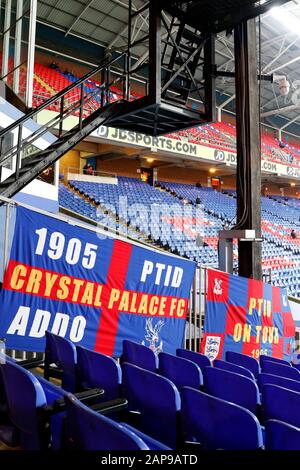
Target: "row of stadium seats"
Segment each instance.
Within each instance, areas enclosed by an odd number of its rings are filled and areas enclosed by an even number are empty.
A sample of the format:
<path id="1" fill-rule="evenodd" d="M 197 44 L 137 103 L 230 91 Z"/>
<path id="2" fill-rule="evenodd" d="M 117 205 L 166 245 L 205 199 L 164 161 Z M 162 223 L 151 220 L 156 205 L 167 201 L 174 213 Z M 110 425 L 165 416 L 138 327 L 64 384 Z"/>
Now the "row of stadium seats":
<path id="1" fill-rule="evenodd" d="M 218 265 L 217 247 L 218 243 L 218 233 L 225 225 L 234 225 L 236 210 L 236 191 L 230 190 L 220 193 L 210 188 L 203 188 L 193 185 L 160 181 L 155 188 L 135 178 L 119 177 L 116 184 L 70 181 L 68 188 L 61 183 L 59 193 L 60 205 L 70 209 L 126 235 L 129 228 L 134 230 L 134 237 L 148 242 L 179 255 L 192 259 L 199 264 L 213 267 Z M 300 238 L 293 239 L 290 235 L 292 228 L 300 228 L 300 205 L 298 200 L 291 198 L 290 202 L 273 197 L 262 197 L 262 235 L 264 241 L 262 245 L 263 265 L 264 270 L 272 269 L 272 281 L 274 285 L 287 287 L 289 295 L 300 296 Z M 234 258 L 235 264 L 237 258 L 236 243 L 234 243 Z"/>
<path id="2" fill-rule="evenodd" d="M 235 125 L 225 122 L 216 122 L 210 124 L 180 131 L 175 134 L 171 134 L 170 137 L 181 140 L 227 151 L 236 151 L 236 130 Z M 68 72 L 64 72 L 58 68 L 53 68 L 35 62 L 34 75 L 34 86 L 33 105 L 37 106 L 43 103 L 47 99 L 77 80 L 80 77 Z M 300 164 L 300 145 L 295 144 L 291 145 L 286 142 L 284 149 L 280 148 L 278 139 L 274 138 L 268 132 L 263 132 L 262 139 L 262 151 L 263 157 L 271 161 L 282 163 L 288 163 L 299 166 Z M 87 115 L 99 107 L 101 100 L 98 92 L 88 103 L 85 110 L 85 115 Z M 80 99 L 80 87 L 69 93 L 66 98 L 66 103 L 70 106 Z M 20 69 L 20 95 L 24 97 L 26 86 L 26 71 L 23 65 Z M 89 85 L 84 87 L 84 93 L 88 95 L 101 85 L 91 80 Z M 121 97 L 121 91 L 116 87 L 111 87 L 110 100 L 113 101 Z M 59 111 L 59 102 L 50 104 L 49 109 L 53 111 Z M 10 73 L 7 78 L 8 85 L 13 87 L 13 73 Z M 131 93 L 131 99 L 140 98 L 139 94 L 132 90 Z M 9 70 L 13 70 L 13 59 L 9 57 Z M 0 55 L 0 66 L 1 68 L 2 57 Z M 74 111 L 75 116 L 78 113 Z"/>
<path id="3" fill-rule="evenodd" d="M 7 356 L 0 364 L 0 383 L 2 414 L 6 417 L 0 421 L 0 440 L 10 446 L 18 445 L 23 449 L 67 448 L 91 450 L 181 449 L 188 443 L 198 444 L 203 449 L 245 450 L 250 449 L 300 449 L 300 423 L 298 410 L 300 401 L 300 373 L 297 365 L 293 366 L 286 361 L 262 355 L 259 362 L 248 356 L 230 351 L 226 353 L 226 361 L 216 360 L 212 363 L 202 354 L 178 348 L 176 355 L 161 352 L 158 356 L 148 347 L 125 340 L 120 364 L 112 358 L 85 348 L 77 347 L 70 341 L 46 331 L 46 345 L 44 367 L 44 378 L 27 370 L 38 364 L 17 364 Z M 57 376 L 62 376 L 61 387 L 49 382 L 50 376 Z"/>
<path id="4" fill-rule="evenodd" d="M 196 393 L 193 394 L 200 407 L 199 414 L 196 406 L 191 412 L 194 416 L 194 420 L 189 438 L 193 439 L 193 431 L 197 433 L 198 440 L 213 449 L 217 442 L 220 448 L 231 448 L 229 442 L 237 429 L 231 429 L 228 421 L 227 427 L 230 437 L 226 438 L 223 421 L 232 410 L 227 410 L 223 403 L 218 409 L 218 404 L 212 397 L 227 401 L 243 408 L 254 415 L 260 421 L 262 433 L 267 448 L 287 449 L 299 448 L 299 428 L 300 422 L 297 410 L 300 398 L 300 379 L 299 366 L 293 366 L 287 361 L 266 356 L 260 356 L 260 362 L 243 354 L 227 351 L 226 361 L 214 360 L 212 364 L 209 359 L 202 354 L 182 349 L 177 350 L 177 356 L 161 353 L 157 357 L 144 346 L 129 342 L 124 342 L 122 360 L 153 373 L 158 373 L 172 381 L 183 396 L 187 393 L 186 387 L 203 390 L 212 398 L 204 397 Z M 211 409 L 217 408 L 219 413 L 219 423 L 217 416 L 212 416 Z M 241 442 L 244 437 L 240 436 L 235 438 Z M 208 409 L 203 409 L 203 401 Z M 214 421 L 212 425 L 208 424 L 210 420 Z M 274 424 L 269 420 L 277 420 Z"/>
<path id="5" fill-rule="evenodd" d="M 117 185 L 107 184 L 90 183 L 75 181 L 70 181 L 70 187 L 86 198 L 92 203 L 106 210 L 109 214 L 122 220 L 126 226 L 134 227 L 137 233 L 142 233 L 148 240 L 168 249 L 177 254 L 191 258 L 195 257 L 198 262 L 204 264 L 217 264 L 216 239 L 216 223 L 221 229 L 222 223 L 209 215 L 204 215 L 203 211 L 189 205 L 185 205 L 182 201 L 175 197 L 148 185 L 137 179 L 120 177 Z M 195 238 L 197 234 L 203 232 L 205 246 L 199 251 L 195 245 Z M 74 201 L 76 195 L 72 192 L 61 186 L 60 194 Z M 94 220 L 105 222 L 103 219 L 99 220 L 92 216 Z"/>

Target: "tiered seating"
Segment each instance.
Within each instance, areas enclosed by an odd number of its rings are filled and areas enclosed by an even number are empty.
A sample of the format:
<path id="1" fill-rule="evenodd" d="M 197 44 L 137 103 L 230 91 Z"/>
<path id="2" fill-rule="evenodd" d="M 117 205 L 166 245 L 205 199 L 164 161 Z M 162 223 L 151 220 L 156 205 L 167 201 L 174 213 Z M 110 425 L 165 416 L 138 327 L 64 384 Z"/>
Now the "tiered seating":
<path id="1" fill-rule="evenodd" d="M 187 205 L 177 198 L 166 192 L 150 186 L 134 178 L 119 177 L 117 185 L 80 182 L 76 181 L 70 181 L 70 185 L 79 192 L 87 197 L 97 205 L 100 205 L 106 210 L 122 219 L 125 223 L 136 229 L 150 240 L 180 255 L 192 258 L 204 264 L 217 264 L 216 242 L 216 238 L 208 231 L 208 236 L 212 235 L 205 246 L 200 251 L 197 247 L 195 242 L 197 234 L 202 234 L 202 228 L 212 224 L 209 217 L 192 205 Z M 221 224 L 214 218 L 214 223 Z"/>
<path id="2" fill-rule="evenodd" d="M 299 202 L 292 200 L 292 206 L 288 207 L 270 198 L 262 197 L 262 233 L 265 241 L 263 244 L 263 268 L 272 268 L 274 273 L 273 280 L 274 284 L 289 288 L 289 294 L 298 295 L 299 288 L 298 273 L 298 266 L 300 265 L 299 248 L 300 239 L 292 239 L 290 235 L 291 229 L 300 226 L 299 220 L 300 212 Z M 198 188 L 192 185 L 186 185 L 175 183 L 170 183 L 162 182 L 161 184 L 166 188 L 179 196 L 194 202 L 199 198 L 203 206 L 204 211 L 218 220 L 235 223 L 236 206 L 235 193 L 233 190 L 228 190 L 222 194 L 214 191 L 208 188 Z M 216 225 L 212 230 L 215 230 L 215 239 L 217 242 L 217 233 L 221 226 Z M 212 244 L 212 239 L 204 237 L 204 240 Z M 295 275 L 291 278 L 292 273 Z"/>
<path id="3" fill-rule="evenodd" d="M 69 209 L 79 213 L 85 216 L 95 220 L 97 219 L 96 208 L 84 200 L 67 189 L 64 185 L 60 184 L 59 191 L 59 201 L 62 206 Z"/>
<path id="4" fill-rule="evenodd" d="M 229 222 L 235 220 L 236 210 L 235 203 L 225 195 L 210 188 L 202 187 L 204 188 L 197 187 L 193 185 L 165 182 L 160 182 L 160 184 L 168 190 L 176 193 L 176 195 L 196 204 L 198 197 L 203 208 L 209 213 L 222 220 Z"/>
<path id="5" fill-rule="evenodd" d="M 0 364 L 0 371 L 4 386 L 6 416 L 1 415 L 0 434 L 0 441 L 11 447 L 18 446 L 23 450 L 49 450 L 70 449 L 93 450 L 168 450 L 167 447 L 127 425 L 123 425 L 108 417 L 104 417 L 102 413 L 116 413 L 128 405 L 126 399 L 121 399 L 98 404 L 91 399 L 97 398 L 97 394 L 90 390 L 74 395 L 38 376 L 18 365 L 7 356 L 6 361 Z M 14 441 L 8 438 L 8 434 L 3 432 L 4 428 L 3 422 L 8 423 L 17 436 Z"/>
<path id="6" fill-rule="evenodd" d="M 204 372 L 204 379 L 206 392 L 221 399 L 229 401 L 244 407 L 256 415 L 260 402 L 259 391 L 255 381 L 243 375 L 216 367 L 207 367 Z"/>
<path id="7" fill-rule="evenodd" d="M 299 449 L 299 433 L 300 429 L 296 427 L 278 420 L 269 419 L 266 424 L 266 448 L 270 450 L 295 450 Z"/>
<path id="8" fill-rule="evenodd" d="M 61 367 L 63 375 L 66 364 L 72 373 L 76 386 L 72 393 L 65 391 L 63 382 L 61 387 L 25 369 L 26 364 L 17 365 L 8 357 L 0 363 L 6 418 L 0 422 L 0 441 L 12 444 L 3 431 L 8 422 L 19 438 L 13 443 L 25 449 L 127 450 L 158 450 L 183 449 L 191 443 L 200 445 L 202 449 L 244 450 L 249 449 L 300 449 L 299 392 L 300 374 L 293 365 L 279 359 L 261 356 L 260 361 L 239 353 L 227 352 L 225 361 L 205 362 L 202 354 L 179 349 L 176 356 L 160 352 L 158 356 L 159 368 L 151 371 L 131 363 L 126 350 L 130 350 L 133 361 L 139 356 L 148 358 L 145 347 L 141 350 L 139 344 L 126 341 L 121 368 L 113 358 L 73 345 L 67 340 L 48 332 L 45 363 L 50 363 L 56 355 L 60 358 L 58 365 L 53 371 L 58 379 Z M 220 362 L 230 365 L 237 364 L 240 368 L 248 371 L 249 377 L 220 367 Z M 276 375 L 260 372 L 267 364 L 277 365 Z M 292 380 L 286 377 L 294 371 L 299 374 L 298 380 Z M 183 350 L 190 359 L 183 359 Z M 74 352 L 69 356 L 70 345 Z M 106 395 L 109 401 L 102 401 Z"/>
<path id="9" fill-rule="evenodd" d="M 64 208 L 69 209 L 97 222 L 100 227 L 106 227 L 118 232 L 127 236 L 128 234 L 124 229 L 118 222 L 114 216 L 108 213 L 101 210 L 98 210 L 96 206 L 88 202 L 78 195 L 73 192 L 62 184 L 59 184 L 59 204 Z M 134 232 L 134 237 L 139 240 L 144 240 L 140 233 Z M 131 232 L 129 235 L 133 236 Z"/>
<path id="10" fill-rule="evenodd" d="M 186 130 L 180 131 L 175 134 L 171 134 L 170 137 L 188 141 L 194 143 L 220 149 L 221 150 L 236 151 L 236 130 L 235 125 L 221 121 Z M 284 143 L 284 147 L 279 147 L 279 140 L 271 136 L 269 132 L 263 131 L 262 136 L 262 158 L 275 162 L 295 165 L 300 166 L 300 148 L 295 144 Z"/>
<path id="11" fill-rule="evenodd" d="M 64 399 L 66 392 L 40 377 L 36 377 L 29 371 L 28 371 L 7 358 L 6 363 L 0 365 L 0 372 L 2 376 L 4 385 L 6 402 L 6 411 L 13 430 L 15 430 L 16 438 L 12 440 L 9 434 L 3 432 L 3 426 L 0 425 L 0 440 L 10 447 L 19 446 L 25 450 L 37 450 L 46 449 L 51 437 L 53 449 L 59 449 L 58 445 L 61 438 L 62 418 L 60 415 L 53 419 L 57 422 L 51 422 L 51 410 L 54 416 L 54 402 L 58 399 Z M 1 422 L 3 425 L 3 417 Z"/>
<path id="12" fill-rule="evenodd" d="M 53 89 L 55 93 L 60 91 L 69 86 L 71 82 L 65 76 L 60 73 L 55 69 L 37 63 L 36 62 L 34 72 L 39 77 Z M 69 99 L 74 98 L 74 101 L 77 101 L 80 97 L 79 90 L 73 90 L 70 94 Z"/>
<path id="13" fill-rule="evenodd" d="M 170 134 L 169 137 L 227 151 L 236 151 L 236 130 L 235 125 L 223 121 L 208 124 Z M 33 105 L 37 106 L 78 79 L 79 75 L 77 76 L 69 72 L 63 72 L 58 67 L 54 68 L 36 63 L 35 66 Z M 262 137 L 262 156 L 266 159 L 276 162 L 283 163 L 287 163 L 298 166 L 300 165 L 300 146 L 294 144 L 284 143 L 284 148 L 279 147 L 279 140 L 271 136 L 269 132 L 264 131 Z M 100 90 L 85 106 L 85 116 L 98 108 L 101 103 Z M 73 104 L 78 102 L 80 97 L 80 87 L 71 91 L 66 98 L 66 105 L 72 106 Z M 20 95 L 24 97 L 26 86 L 26 76 L 25 69 L 22 65 L 20 69 Z M 122 90 L 117 86 L 110 86 L 110 101 L 112 102 L 118 99 L 122 96 Z M 89 95 L 101 85 L 92 80 L 84 88 L 84 93 Z M 134 90 L 131 90 L 130 100 L 134 100 L 142 96 Z M 48 109 L 59 112 L 59 103 L 52 103 Z M 13 84 L 13 73 L 10 73 L 7 78 L 7 82 L 12 88 Z M 13 59 L 9 57 L 9 69 L 13 70 Z M 73 114 L 78 115 L 76 109 Z M 2 59 L 0 55 L 0 68 Z"/>
<path id="14" fill-rule="evenodd" d="M 234 124 L 223 121 L 209 124 L 177 132 L 169 135 L 172 138 L 223 150 L 228 151 L 236 151 L 236 129 Z M 54 68 L 36 63 L 35 68 L 33 104 L 37 106 L 78 79 L 79 75 L 77 76 L 69 72 L 62 72 L 58 67 Z M 300 145 L 284 142 L 284 148 L 279 146 L 279 140 L 271 136 L 269 132 L 263 130 L 262 139 L 262 157 L 275 162 L 284 163 L 300 166 Z M 86 104 L 85 111 L 85 115 L 87 115 L 99 107 L 101 101 L 100 91 Z M 80 87 L 71 91 L 67 97 L 66 102 L 70 107 L 80 99 Z M 26 86 L 26 76 L 25 69 L 22 65 L 20 69 L 20 95 L 24 97 Z M 121 89 L 116 86 L 111 86 L 110 91 L 110 99 L 112 103 L 123 95 Z M 84 88 L 85 94 L 89 94 L 101 85 L 92 80 Z M 134 100 L 142 96 L 134 90 L 131 90 L 130 100 Z M 7 78 L 7 82 L 12 88 L 13 84 L 13 73 L 10 73 Z M 52 103 L 49 109 L 55 111 L 59 111 L 59 103 Z M 13 60 L 10 56 L 9 61 L 9 69 L 13 71 Z M 2 57 L 0 55 L 0 66 L 1 68 Z M 73 114 L 78 115 L 75 110 Z"/>
<path id="15" fill-rule="evenodd" d="M 61 184 L 60 191 L 60 205 L 61 205 L 126 234 L 127 226 L 135 231 L 135 238 L 142 239 L 180 255 L 193 259 L 198 263 L 217 267 L 218 261 L 217 249 L 218 241 L 218 233 L 226 223 L 232 226 L 235 222 L 236 206 L 236 195 L 234 190 L 227 190 L 222 193 L 217 192 L 211 188 L 203 188 L 193 185 L 160 181 L 157 187 L 152 187 L 134 178 L 119 177 L 118 184 L 105 184 L 70 181 L 72 191 Z M 293 239 L 290 234 L 293 227 L 300 233 L 300 203 L 296 198 L 286 199 L 278 197 L 262 197 L 262 234 L 264 241 L 262 245 L 263 269 L 272 269 L 272 283 L 287 288 L 290 295 L 300 296 L 300 238 Z M 237 253 L 235 243 L 234 248 L 234 262 L 236 263 Z"/>
<path id="16" fill-rule="evenodd" d="M 118 451 L 123 450 L 131 451 L 142 450 L 171 450 L 165 446 L 135 429 L 125 424 L 120 424 L 88 407 L 83 404 L 73 396 L 69 395 L 66 399 L 66 437 L 68 444 L 68 449 L 73 450 L 86 450 L 90 451 L 109 450 L 114 450 Z"/>
<path id="17" fill-rule="evenodd" d="M 33 106 L 36 107 L 42 104 L 48 99 L 52 96 L 52 95 L 51 91 L 41 84 L 39 80 L 34 75 L 34 80 L 33 85 L 34 89 L 33 102 Z M 57 106 L 56 108 L 53 110 L 57 110 Z"/>
<path id="18" fill-rule="evenodd" d="M 116 87 L 112 86 L 110 90 L 110 101 L 113 102 L 118 99 L 122 97 L 120 91 Z M 92 80 L 90 80 L 86 83 L 88 83 L 84 88 L 85 92 L 88 93 L 100 87 L 100 83 L 96 82 Z M 71 73 L 63 73 L 59 71 L 69 82 L 73 83 L 79 79 L 80 78 L 75 76 Z M 99 103 L 101 102 L 101 99 L 99 95 L 95 96 L 95 100 Z"/>
<path id="19" fill-rule="evenodd" d="M 233 403 L 185 386 L 182 393 L 182 403 L 183 431 L 188 440 L 192 441 L 201 442 L 203 449 L 215 450 L 218 449 L 231 450 L 257 450 L 263 448 L 263 436 L 262 429 L 255 415 L 246 409 Z"/>
<path id="20" fill-rule="evenodd" d="M 209 124 L 193 128 L 186 130 L 179 131 L 175 134 L 171 134 L 170 137 L 175 138 L 179 136 L 182 140 L 187 140 L 192 143 L 204 145 L 209 147 L 218 148 L 224 150 L 231 150 L 235 151 L 236 147 L 235 142 L 231 136 L 223 130 L 218 129 L 217 123 Z"/>
<path id="21" fill-rule="evenodd" d="M 50 89 L 47 90 L 51 97 L 65 88 L 78 79 L 79 78 L 74 77 L 71 81 L 69 75 L 68 77 L 60 72 L 58 69 L 54 69 L 40 64 L 35 64 L 35 75 L 41 79 Z M 80 98 L 80 87 L 77 87 L 65 95 L 65 107 L 70 109 L 79 102 Z M 84 116 L 86 116 L 90 113 L 96 110 L 99 106 L 99 101 L 93 97 L 85 106 Z M 49 109 L 55 111 L 59 110 L 60 103 L 58 102 L 50 105 Z M 95 87 L 91 85 L 91 87 L 85 87 L 84 90 L 85 95 L 90 95 Z M 77 115 L 79 113 L 75 110 L 73 114 Z M 34 94 L 38 94 L 35 88 Z"/>

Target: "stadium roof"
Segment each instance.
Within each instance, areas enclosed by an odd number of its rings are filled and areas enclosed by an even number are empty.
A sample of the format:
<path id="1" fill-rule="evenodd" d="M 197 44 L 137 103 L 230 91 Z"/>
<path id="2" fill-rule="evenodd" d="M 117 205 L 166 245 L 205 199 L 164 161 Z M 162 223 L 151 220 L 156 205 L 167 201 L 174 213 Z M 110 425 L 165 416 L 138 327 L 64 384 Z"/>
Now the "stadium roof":
<path id="1" fill-rule="evenodd" d="M 291 86 L 288 96 L 280 96 L 278 85 L 266 81 L 261 83 L 261 98 L 262 114 L 274 111 L 270 116 L 266 116 L 268 122 L 274 124 L 279 115 L 281 120 L 277 120 L 277 128 L 286 125 L 288 131 L 291 121 L 299 125 L 300 132 L 300 91 L 297 96 L 296 88 L 300 88 L 300 77 L 298 64 L 300 60 L 300 0 L 293 0 L 280 7 L 294 17 L 296 23 L 292 25 L 282 17 L 282 21 L 278 21 L 271 12 L 265 13 L 258 24 L 258 35 L 261 39 L 260 57 L 261 61 L 261 71 L 266 74 L 273 73 L 281 75 L 286 75 Z M 39 21 L 63 30 L 66 35 L 75 35 L 98 44 L 109 50 L 125 50 L 127 45 L 128 0 L 38 0 L 38 17 Z M 216 60 L 219 70 L 232 72 L 234 62 L 233 37 L 223 32 L 217 34 L 216 51 Z M 225 110 L 234 111 L 234 80 L 230 78 L 219 78 L 217 82 L 218 96 L 218 104 Z M 137 39 L 146 33 L 148 26 L 147 12 L 137 15 L 134 31 Z M 138 50 L 139 58 L 147 55 L 147 44 L 141 43 Z M 133 8 L 138 9 L 147 3 L 143 0 L 133 0 Z M 267 0 L 261 0 L 258 4 L 263 4 Z M 295 99 L 299 99 L 299 109 L 295 100 Z M 252 3 L 248 0 L 244 3 Z M 299 27 L 297 31 L 298 21 Z"/>

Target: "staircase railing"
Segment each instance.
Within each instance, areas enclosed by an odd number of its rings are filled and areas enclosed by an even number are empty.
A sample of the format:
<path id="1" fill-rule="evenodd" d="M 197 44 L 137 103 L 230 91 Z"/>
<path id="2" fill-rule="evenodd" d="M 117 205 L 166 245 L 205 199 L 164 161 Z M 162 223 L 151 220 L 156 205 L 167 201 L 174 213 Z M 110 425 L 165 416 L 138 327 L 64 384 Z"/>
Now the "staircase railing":
<path id="1" fill-rule="evenodd" d="M 16 180 L 18 177 L 22 157 L 26 158 L 26 153 L 29 158 L 34 154 L 46 148 L 45 142 L 39 141 L 46 133 L 55 129 L 59 138 L 76 126 L 81 129 L 85 119 L 99 109 L 111 104 L 111 87 L 119 84 L 118 95 L 116 101 L 123 100 L 127 93 L 128 80 L 125 74 L 121 74 L 115 78 L 111 79 L 110 66 L 123 58 L 127 54 L 123 53 L 112 59 L 106 59 L 98 66 L 73 83 L 56 94 L 52 97 L 47 99 L 41 104 L 19 119 L 8 126 L 0 132 L 0 167 L 6 167 L 10 169 L 14 169 Z M 38 115 L 47 109 L 56 112 L 56 114 L 51 113 L 48 120 L 35 129 L 32 129 L 32 121 L 31 121 L 30 130 L 24 126 L 30 120 L 37 121 Z M 12 133 L 14 142 L 9 148 L 5 148 L 5 138 Z M 72 122 L 66 123 L 70 129 L 65 129 L 64 122 L 72 116 L 73 118 Z"/>

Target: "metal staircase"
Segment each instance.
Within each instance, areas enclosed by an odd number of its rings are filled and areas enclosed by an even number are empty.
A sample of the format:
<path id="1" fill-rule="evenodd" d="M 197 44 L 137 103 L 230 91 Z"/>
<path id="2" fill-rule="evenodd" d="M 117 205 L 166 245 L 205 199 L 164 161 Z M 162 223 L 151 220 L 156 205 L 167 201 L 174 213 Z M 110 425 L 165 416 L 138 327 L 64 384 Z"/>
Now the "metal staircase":
<path id="1" fill-rule="evenodd" d="M 164 100 L 178 104 L 186 107 L 190 94 L 197 92 L 201 100 L 202 98 L 200 92 L 203 86 L 195 77 L 197 68 L 202 65 L 201 58 L 201 54 L 208 37 L 202 34 L 195 29 L 190 29 L 182 22 L 180 22 L 177 31 L 176 38 L 172 34 L 172 26 L 169 30 L 169 33 L 165 41 L 162 58 L 162 72 L 164 72 L 162 78 L 162 91 L 161 95 Z"/>
<path id="2" fill-rule="evenodd" d="M 7 197 L 11 197 L 19 191 L 67 152 L 101 125 L 107 124 L 113 116 L 118 116 L 124 102 L 123 93 L 125 77 L 119 76 L 111 81 L 110 69 L 112 64 L 120 60 L 123 54 L 116 58 L 107 60 L 75 82 L 22 117 L 0 132 L 0 195 Z M 50 108 L 56 112 L 49 112 L 49 117 L 46 123 L 38 126 L 32 131 L 34 121 L 39 121 L 40 113 Z M 57 134 L 57 139 L 46 148 L 41 149 L 41 143 L 49 131 Z M 122 85 L 118 96 L 115 102 L 111 102 L 111 87 L 117 83 Z M 103 82 L 103 77 L 107 77 L 107 81 Z M 7 145 L 8 141 L 13 143 Z"/>
<path id="3" fill-rule="evenodd" d="M 208 32 L 203 33 L 183 19 L 170 14 L 166 15 L 159 0 L 151 0 L 136 12 L 129 1 L 128 49 L 111 59 L 107 58 L 97 67 L 75 82 L 46 101 L 0 132 L 0 196 L 11 197 L 18 192 L 77 144 L 89 135 L 101 125 L 108 125 L 125 130 L 143 133 L 154 136 L 162 135 L 215 120 L 215 89 L 214 36 Z M 135 17 L 140 14 L 145 15 L 145 22 L 148 26 L 147 32 L 140 37 L 135 34 Z M 144 96 L 138 96 L 135 92 L 136 82 L 144 86 Z M 140 57 L 140 45 L 147 43 L 147 53 Z M 45 143 L 46 137 L 52 144 Z M 53 142 L 53 134 L 57 138 Z"/>
<path id="4" fill-rule="evenodd" d="M 175 15 L 171 11 L 165 12 L 163 7 L 165 2 L 160 0 L 151 0 L 138 10 L 129 1 L 128 42 L 126 68 L 130 77 L 138 73 L 144 78 L 147 94 L 142 100 L 131 101 L 126 107 L 122 116 L 114 122 L 114 126 L 129 130 L 133 130 L 155 136 L 174 132 L 183 129 L 214 121 L 216 108 L 215 97 L 215 85 L 216 71 L 215 62 L 214 35 L 209 32 L 202 33 L 201 30 Z M 141 38 L 136 32 L 135 23 L 137 15 L 142 15 L 148 27 L 140 33 Z M 147 45 L 144 54 L 141 44 Z"/>

